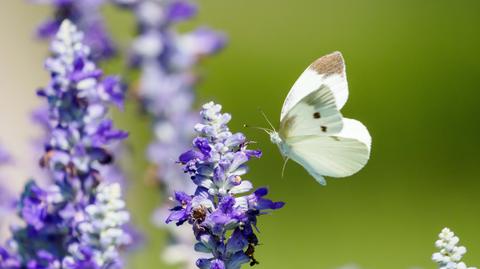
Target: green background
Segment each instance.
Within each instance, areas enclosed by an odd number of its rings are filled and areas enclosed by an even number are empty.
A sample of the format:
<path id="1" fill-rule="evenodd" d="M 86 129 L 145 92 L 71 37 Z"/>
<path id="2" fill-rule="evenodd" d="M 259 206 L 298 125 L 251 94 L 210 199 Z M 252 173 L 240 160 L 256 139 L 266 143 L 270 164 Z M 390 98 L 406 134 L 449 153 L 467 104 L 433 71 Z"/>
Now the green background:
<path id="1" fill-rule="evenodd" d="M 229 45 L 223 53 L 205 62 L 199 70 L 206 78 L 198 91 L 198 103 L 214 100 L 224 105 L 224 110 L 233 114 L 232 130 L 245 132 L 264 152 L 264 157 L 251 162 L 249 177 L 257 186 L 269 186 L 272 199 L 286 201 L 286 207 L 260 220 L 260 239 L 262 244 L 256 251 L 261 268 L 332 268 L 349 263 L 355 263 L 370 269 L 403 269 L 413 267 L 436 268 L 430 259 L 438 232 L 445 226 L 452 228 L 460 237 L 469 250 L 465 259 L 468 265 L 480 265 L 480 217 L 479 174 L 480 148 L 478 115 L 480 60 L 480 1 L 406 0 L 401 1 L 315 0 L 247 0 L 235 1 L 201 0 L 200 15 L 182 28 L 205 24 L 224 31 L 229 37 Z M 285 177 L 281 178 L 282 158 L 264 133 L 241 127 L 245 124 L 267 126 L 257 109 L 261 107 L 272 120 L 277 121 L 283 101 L 291 85 L 308 64 L 317 58 L 335 50 L 341 51 L 346 59 L 351 98 L 342 112 L 345 116 L 361 120 L 369 129 L 373 138 L 373 149 L 370 162 L 361 172 L 347 179 L 329 179 L 327 187 L 321 187 L 299 166 L 292 162 L 288 164 Z M 150 214 L 160 200 L 158 192 L 143 181 L 146 164 L 143 154 L 150 135 L 148 118 L 138 119 L 135 106 L 130 105 L 126 113 L 116 115 L 131 133 L 133 147 L 132 156 L 134 178 L 128 200 L 137 224 L 146 231 L 146 245 L 131 257 L 130 268 L 167 268 L 159 259 L 165 235 L 150 224 Z M 119 39 L 127 42 L 133 28 L 129 14 L 108 9 L 109 22 Z"/>

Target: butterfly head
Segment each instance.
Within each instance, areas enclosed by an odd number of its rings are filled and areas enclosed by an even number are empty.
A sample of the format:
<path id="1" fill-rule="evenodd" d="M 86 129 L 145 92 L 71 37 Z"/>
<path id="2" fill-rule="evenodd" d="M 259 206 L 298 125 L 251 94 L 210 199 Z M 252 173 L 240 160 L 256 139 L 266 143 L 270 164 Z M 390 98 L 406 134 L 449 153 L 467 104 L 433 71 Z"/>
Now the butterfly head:
<path id="1" fill-rule="evenodd" d="M 271 122 L 268 118 L 266 114 L 260 109 L 259 108 L 260 113 L 261 113 L 268 124 L 270 125 L 271 129 L 263 128 L 262 129 L 268 134 L 269 134 L 271 142 L 277 145 L 280 145 L 283 141 L 280 136 L 278 132 L 275 129 L 275 128 Z"/>
<path id="2" fill-rule="evenodd" d="M 278 132 L 274 131 L 271 131 L 267 133 L 270 135 L 270 139 L 272 143 L 277 144 L 283 143 L 282 142 L 282 140 Z"/>

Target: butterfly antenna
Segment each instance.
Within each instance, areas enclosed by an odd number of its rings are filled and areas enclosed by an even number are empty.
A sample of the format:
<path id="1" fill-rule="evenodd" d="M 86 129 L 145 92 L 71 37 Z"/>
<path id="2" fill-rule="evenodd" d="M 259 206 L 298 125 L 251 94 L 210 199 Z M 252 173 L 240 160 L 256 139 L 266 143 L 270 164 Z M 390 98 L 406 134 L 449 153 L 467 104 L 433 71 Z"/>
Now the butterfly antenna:
<path id="1" fill-rule="evenodd" d="M 262 109 L 259 108 L 260 113 L 262 114 L 265 119 L 272 129 L 272 130 L 276 132 L 275 128 L 271 122 L 268 118 L 267 116 Z"/>
<path id="2" fill-rule="evenodd" d="M 269 136 L 270 134 L 270 130 L 269 130 L 265 128 L 254 126 L 250 126 L 246 124 L 244 124 L 244 127 L 247 128 L 251 128 L 260 130 L 266 132 Z"/>
<path id="3" fill-rule="evenodd" d="M 286 167 L 287 163 L 289 160 L 288 156 L 286 159 L 285 157 L 284 163 L 282 168 L 281 177 L 284 178 L 284 174 Z"/>

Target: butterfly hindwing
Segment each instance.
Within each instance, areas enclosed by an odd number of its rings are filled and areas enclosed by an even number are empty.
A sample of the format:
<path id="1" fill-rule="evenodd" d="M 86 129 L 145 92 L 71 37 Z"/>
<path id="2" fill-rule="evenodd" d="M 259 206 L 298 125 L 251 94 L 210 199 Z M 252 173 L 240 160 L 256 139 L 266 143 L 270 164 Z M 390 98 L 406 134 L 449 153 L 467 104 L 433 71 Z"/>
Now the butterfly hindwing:
<path id="1" fill-rule="evenodd" d="M 347 118 L 343 118 L 343 127 L 341 131 L 337 136 L 338 137 L 353 139 L 354 139 L 364 144 L 365 144 L 368 149 L 369 153 L 371 149 L 371 142 L 372 140 L 370 134 L 365 125 L 364 125 L 359 121 L 352 119 Z"/>
<path id="2" fill-rule="evenodd" d="M 305 136 L 303 137 L 293 137 L 286 141 L 289 146 L 291 151 L 289 157 L 301 165 L 322 184 L 326 184 L 322 176 L 337 177 L 346 177 L 354 174 L 364 167 L 369 158 L 370 150 L 368 145 L 356 139 L 337 136 Z"/>

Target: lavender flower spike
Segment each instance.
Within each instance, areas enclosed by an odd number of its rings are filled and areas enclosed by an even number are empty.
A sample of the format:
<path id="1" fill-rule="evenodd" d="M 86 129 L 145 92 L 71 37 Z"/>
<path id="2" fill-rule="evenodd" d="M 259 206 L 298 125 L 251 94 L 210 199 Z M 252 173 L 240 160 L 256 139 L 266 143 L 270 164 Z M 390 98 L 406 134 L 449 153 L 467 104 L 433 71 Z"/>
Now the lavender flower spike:
<path id="1" fill-rule="evenodd" d="M 437 240 L 435 244 L 439 251 L 432 255 L 432 260 L 438 264 L 440 269 L 476 269 L 476 267 L 469 267 L 461 260 L 467 251 L 467 249 L 463 246 L 457 246 L 460 240 L 449 228 L 444 228 L 439 235 L 439 240 Z"/>
<path id="2" fill-rule="evenodd" d="M 180 156 L 179 160 L 184 166 L 185 171 L 190 175 L 197 188 L 193 195 L 182 192 L 175 192 L 176 206 L 171 209 L 171 213 L 166 222 L 175 222 L 178 226 L 188 222 L 192 226 L 194 234 L 198 242 L 194 245 L 196 251 L 209 254 L 208 258 L 198 259 L 196 263 L 197 267 L 203 269 L 237 269 L 248 262 L 252 265 L 259 263 L 254 257 L 254 251 L 258 243 L 258 239 L 254 232 L 257 228 L 257 218 L 265 213 L 284 207 L 284 202 L 274 202 L 264 198 L 268 192 L 266 188 L 260 188 L 247 195 L 253 188 L 252 183 L 242 178 L 249 170 L 245 163 L 252 158 L 258 158 L 262 155 L 260 151 L 247 149 L 248 142 L 243 134 L 239 133 L 232 134 L 226 125 L 232 117 L 228 114 L 221 114 L 221 106 L 212 102 L 204 105 L 201 112 L 202 122 L 196 125 L 195 129 L 198 135 L 193 142 L 193 148 Z"/>
<path id="3" fill-rule="evenodd" d="M 45 63 L 52 79 L 48 86 L 38 91 L 38 95 L 47 101 L 49 132 L 45 147 L 45 153 L 39 162 L 51 177 L 53 184 L 44 188 L 31 181 L 25 187 L 18 204 L 18 213 L 25 225 L 13 228 L 13 236 L 4 247 L 0 247 L 0 269 L 121 269 L 120 248 L 129 243 L 130 238 L 123 228 L 129 219 L 129 214 L 124 210 L 125 205 L 120 196 L 119 184 L 106 182 L 98 171 L 112 162 L 113 157 L 106 147 L 112 142 L 120 140 L 128 136 L 125 132 L 114 128 L 111 120 L 107 118 L 108 104 L 117 104 L 122 97 L 113 77 L 101 79 L 102 73 L 89 58 L 90 49 L 82 43 L 83 35 L 70 21 L 64 21 L 52 43 L 51 49 L 52 55 Z"/>
<path id="4" fill-rule="evenodd" d="M 154 139 L 148 148 L 148 158 L 152 165 L 154 172 L 152 177 L 160 182 L 161 197 L 167 197 L 175 190 L 193 191 L 196 187 L 178 168 L 177 164 L 171 160 L 171 156 L 178 156 L 184 148 L 189 147 L 193 134 L 193 126 L 198 120 L 197 115 L 193 110 L 193 104 L 195 100 L 195 89 L 199 81 L 197 71 L 198 63 L 203 59 L 220 51 L 224 46 L 226 42 L 224 35 L 203 26 L 188 32 L 182 32 L 177 28 L 178 23 L 192 19 L 196 14 L 198 9 L 195 1 L 185 0 L 112 0 L 133 13 L 137 21 L 137 35 L 133 41 L 131 53 L 131 67 L 140 70 L 140 78 L 136 92 L 143 109 L 152 119 L 152 130 Z M 190 268 L 199 257 L 198 253 L 185 251 L 196 241 L 188 229 L 176 229 L 170 225 L 166 227 L 164 221 L 172 204 L 166 198 L 154 215 L 154 222 L 158 225 L 168 229 L 169 240 L 168 245 L 162 255 L 166 263 L 187 265 L 181 268 Z"/>

